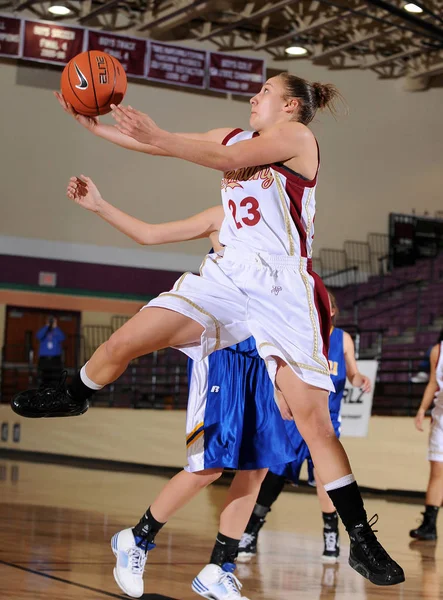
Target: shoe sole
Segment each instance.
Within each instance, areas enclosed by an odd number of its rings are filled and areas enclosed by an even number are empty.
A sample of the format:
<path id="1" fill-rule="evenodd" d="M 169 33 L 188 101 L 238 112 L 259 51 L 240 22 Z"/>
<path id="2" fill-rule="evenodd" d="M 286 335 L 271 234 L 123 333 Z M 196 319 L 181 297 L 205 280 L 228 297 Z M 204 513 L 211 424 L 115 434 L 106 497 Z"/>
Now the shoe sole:
<path id="1" fill-rule="evenodd" d="M 240 552 L 237 557 L 237 558 L 236 562 L 241 563 L 245 563 L 250 562 L 255 556 L 256 558 L 256 553 Z"/>
<path id="2" fill-rule="evenodd" d="M 404 574 L 400 575 L 395 578 L 393 578 L 388 582 L 379 579 L 368 571 L 362 564 L 356 561 L 349 557 L 349 565 L 357 572 L 365 578 L 375 585 L 382 586 L 391 586 L 399 584 L 405 581 Z"/>
<path id="3" fill-rule="evenodd" d="M 25 418 L 54 418 L 61 417 L 59 418 L 80 416 L 86 413 L 89 408 L 88 404 L 81 412 L 75 411 L 63 413 L 58 413 L 54 414 L 48 413 L 45 414 L 28 412 L 27 411 L 19 412 L 13 409 L 12 410 L 18 415 Z"/>
<path id="4" fill-rule="evenodd" d="M 322 556 L 321 560 L 323 564 L 335 564 L 339 562 L 339 556 L 328 556 L 322 555 Z"/>
<path id="5" fill-rule="evenodd" d="M 118 586 L 122 591 L 124 593 L 130 597 L 135 598 L 140 598 L 144 595 L 144 591 L 139 595 L 135 595 L 128 593 L 128 592 L 122 584 L 119 579 L 116 567 L 114 567 L 113 572 L 114 579 Z M 117 553 L 114 549 L 114 543 L 113 545 L 114 539 L 115 539 L 117 534 L 116 533 L 111 540 L 111 548 L 114 555 L 117 559 Z"/>
<path id="6" fill-rule="evenodd" d="M 420 536 L 415 536 L 410 534 L 410 537 L 413 539 L 420 541 L 436 541 L 437 539 L 437 535 L 435 534 L 428 534 L 423 536 L 419 535 Z"/>

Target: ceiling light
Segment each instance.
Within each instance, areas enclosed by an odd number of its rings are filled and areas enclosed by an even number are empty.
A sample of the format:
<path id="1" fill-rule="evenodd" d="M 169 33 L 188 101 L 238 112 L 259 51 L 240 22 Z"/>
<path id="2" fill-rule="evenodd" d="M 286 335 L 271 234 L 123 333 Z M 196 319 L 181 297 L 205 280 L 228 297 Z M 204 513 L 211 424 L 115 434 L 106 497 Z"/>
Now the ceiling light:
<path id="1" fill-rule="evenodd" d="M 59 16 L 65 16 L 71 13 L 72 12 L 70 8 L 66 5 L 62 3 L 58 2 L 53 4 L 49 7 L 48 11 L 54 15 Z"/>
<path id="2" fill-rule="evenodd" d="M 301 56 L 305 55 L 309 52 L 306 48 L 299 46 L 290 46 L 285 49 L 286 53 L 292 56 Z"/>
<path id="3" fill-rule="evenodd" d="M 404 9 L 409 12 L 414 13 L 422 13 L 423 11 L 423 9 L 419 6 L 413 3 L 408 3 L 404 5 Z"/>

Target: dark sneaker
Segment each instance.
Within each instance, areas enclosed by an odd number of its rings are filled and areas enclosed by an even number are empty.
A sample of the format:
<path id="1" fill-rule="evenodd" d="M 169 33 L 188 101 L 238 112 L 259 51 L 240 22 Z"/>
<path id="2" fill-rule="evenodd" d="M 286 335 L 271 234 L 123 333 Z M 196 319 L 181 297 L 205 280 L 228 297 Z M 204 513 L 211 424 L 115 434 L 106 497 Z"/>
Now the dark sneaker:
<path id="1" fill-rule="evenodd" d="M 66 379 L 67 374 L 64 371 L 57 386 L 47 386 L 18 393 L 14 397 L 11 401 L 11 407 L 14 412 L 21 416 L 28 418 L 40 418 L 57 417 L 78 416 L 83 414 L 88 410 L 89 404 L 87 400 L 78 401 L 72 398 L 67 390 Z"/>
<path id="2" fill-rule="evenodd" d="M 418 540 L 429 541 L 435 541 L 437 538 L 436 518 L 430 518 L 427 513 L 423 512 L 423 522 L 418 528 L 414 529 L 409 532 L 410 537 Z"/>
<path id="3" fill-rule="evenodd" d="M 401 583 L 405 580 L 403 569 L 391 558 L 378 541 L 372 528 L 378 521 L 378 515 L 376 515 L 368 522 L 363 522 L 358 524 L 348 532 L 350 537 L 350 547 L 349 564 L 353 568 L 360 574 L 376 585 L 385 586 L 395 585 Z"/>
<path id="4" fill-rule="evenodd" d="M 258 533 L 244 533 L 241 538 L 239 546 L 239 550 L 237 558 L 237 562 L 241 563 L 250 561 L 257 553 Z"/>
<path id="5" fill-rule="evenodd" d="M 266 522 L 264 517 L 258 517 L 253 514 L 249 522 L 245 533 L 243 534 L 239 544 L 239 549 L 237 558 L 237 562 L 241 563 L 244 562 L 249 562 L 257 553 L 258 533 Z"/>
<path id="6" fill-rule="evenodd" d="M 337 562 L 340 554 L 340 549 L 339 534 L 338 530 L 333 530 L 324 528 L 323 532 L 324 542 L 324 549 L 322 557 L 322 563 L 328 563 L 333 564 Z"/>

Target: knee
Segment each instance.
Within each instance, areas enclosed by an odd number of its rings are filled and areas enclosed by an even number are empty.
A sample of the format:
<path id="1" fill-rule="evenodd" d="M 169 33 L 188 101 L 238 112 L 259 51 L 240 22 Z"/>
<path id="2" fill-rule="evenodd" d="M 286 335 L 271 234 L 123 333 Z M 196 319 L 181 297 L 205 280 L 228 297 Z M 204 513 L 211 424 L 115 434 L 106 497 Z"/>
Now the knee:
<path id="1" fill-rule="evenodd" d="M 331 421 L 329 414 L 326 415 L 315 413 L 305 420 L 300 425 L 297 423 L 301 432 L 307 443 L 319 440 L 322 440 L 326 442 L 336 438 L 336 434 Z"/>
<path id="2" fill-rule="evenodd" d="M 244 471 L 238 471 L 236 475 L 236 479 L 238 483 L 243 489 L 248 490 L 255 490 L 260 488 L 266 476 L 268 469 L 266 468 L 264 469 L 260 469 Z"/>
<path id="3" fill-rule="evenodd" d="M 129 362 L 133 357 L 131 354 L 131 341 L 126 334 L 120 331 L 116 331 L 103 345 L 108 358 L 110 362 L 120 362 L 125 361 Z"/>
<path id="4" fill-rule="evenodd" d="M 195 477 L 195 483 L 196 487 L 203 489 L 218 480 L 221 476 L 223 472 L 223 469 L 209 469 L 201 471 L 194 473 Z"/>
<path id="5" fill-rule="evenodd" d="M 249 471 L 250 475 L 251 482 L 252 482 L 260 486 L 265 478 L 267 474 L 269 469 L 265 468 L 266 469 L 258 469 L 253 471 Z"/>

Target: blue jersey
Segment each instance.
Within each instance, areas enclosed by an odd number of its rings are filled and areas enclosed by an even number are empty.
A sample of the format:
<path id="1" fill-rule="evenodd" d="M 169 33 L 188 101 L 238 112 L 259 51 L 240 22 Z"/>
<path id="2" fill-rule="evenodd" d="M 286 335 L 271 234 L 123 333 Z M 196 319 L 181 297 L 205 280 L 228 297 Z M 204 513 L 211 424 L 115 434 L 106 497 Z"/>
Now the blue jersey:
<path id="1" fill-rule="evenodd" d="M 346 382 L 346 367 L 344 351 L 344 345 L 343 341 L 344 337 L 344 331 L 341 329 L 333 328 L 330 337 L 330 344 L 328 356 L 329 361 L 331 378 L 335 388 L 335 392 L 330 392 L 329 397 L 329 408 L 332 419 L 339 415 Z"/>

